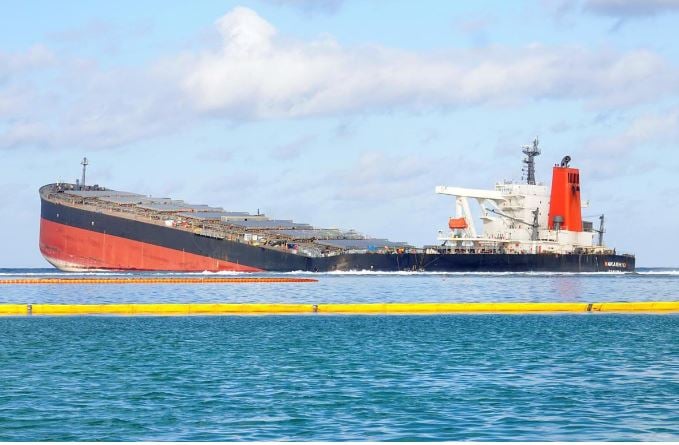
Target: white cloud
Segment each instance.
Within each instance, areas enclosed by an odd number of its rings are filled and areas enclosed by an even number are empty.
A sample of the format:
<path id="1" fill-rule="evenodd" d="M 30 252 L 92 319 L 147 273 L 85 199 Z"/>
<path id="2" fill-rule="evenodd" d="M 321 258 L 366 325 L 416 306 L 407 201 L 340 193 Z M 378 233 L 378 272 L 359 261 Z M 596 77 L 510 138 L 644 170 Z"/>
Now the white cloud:
<path id="1" fill-rule="evenodd" d="M 275 28 L 256 14 L 253 10 L 242 7 L 236 7 L 230 13 L 223 16 L 216 21 L 216 26 L 224 42 L 228 42 L 225 48 L 237 51 L 239 54 L 260 53 L 270 49 L 270 42 L 276 33 Z"/>
<path id="2" fill-rule="evenodd" d="M 583 5 L 583 9 L 597 14 L 621 18 L 627 18 L 658 15 L 664 13 L 679 12 L 679 0 L 586 0 Z"/>
<path id="3" fill-rule="evenodd" d="M 595 138 L 589 141 L 586 145 L 589 152 L 617 156 L 624 156 L 636 150 L 645 149 L 675 144 L 679 144 L 679 107 L 660 114 L 647 114 L 638 117 L 628 124 L 624 130 L 612 136 Z"/>
<path id="4" fill-rule="evenodd" d="M 496 105 L 519 104 L 542 99 L 586 100 L 591 106 L 616 106 L 647 101 L 678 87 L 676 69 L 652 51 L 638 50 L 622 53 L 609 50 L 592 50 L 579 47 L 552 47 L 536 44 L 520 48 L 495 47 L 469 50 L 451 50 L 439 53 L 418 53 L 379 46 L 344 47 L 334 40 L 326 38 L 307 42 L 286 39 L 278 35 L 270 24 L 251 10 L 237 8 L 219 20 L 217 26 L 223 38 L 222 49 L 186 57 L 183 61 L 186 75 L 184 85 L 186 93 L 197 110 L 233 119 L 255 119 L 337 114 L 390 109 L 426 110 L 474 105 Z"/>
<path id="5" fill-rule="evenodd" d="M 7 118 L 16 118 L 18 114 L 29 112 L 35 105 L 35 94 L 32 82 L 34 73 L 49 69 L 56 63 L 56 57 L 49 49 L 42 45 L 35 45 L 22 52 L 0 53 L 0 119 Z M 16 132 L 25 131 L 17 127 Z M 25 126 L 20 121 L 19 126 Z"/>
<path id="6" fill-rule="evenodd" d="M 665 156 L 664 151 L 679 144 L 679 108 L 673 108 L 661 113 L 651 113 L 639 115 L 628 123 L 620 130 L 611 134 L 592 137 L 585 141 L 582 145 L 574 154 L 577 163 L 588 175 L 593 180 L 607 180 L 615 177 L 617 181 L 621 176 L 634 175 L 645 175 L 664 166 L 662 160 Z"/>
<path id="7" fill-rule="evenodd" d="M 559 22 L 563 22 L 568 19 L 568 23 L 572 26 L 575 13 L 591 14 L 616 19 L 616 24 L 610 29 L 613 31 L 618 29 L 628 21 L 636 19 L 641 19 L 679 12 L 679 0 L 541 0 L 542 6 Z"/>
<path id="8" fill-rule="evenodd" d="M 159 70 L 146 68 L 102 68 L 94 61 L 71 57 L 60 57 L 43 49 L 31 49 L 24 54 L 0 57 L 0 77 L 5 79 L 0 84 L 0 131 L 0 148 L 33 147 L 43 148 L 60 147 L 83 147 L 89 149 L 116 147 L 155 135 L 176 131 L 191 120 L 189 109 L 182 104 L 183 98 L 178 90 L 176 80 Z"/>
<path id="9" fill-rule="evenodd" d="M 435 52 L 418 52 L 376 45 L 344 46 L 330 37 L 302 41 L 281 36 L 273 25 L 248 8 L 237 7 L 216 21 L 215 28 L 221 39 L 221 47 L 173 54 L 139 67 L 102 66 L 99 62 L 51 52 L 46 46 L 36 46 L 22 53 L 0 54 L 0 148 L 23 147 L 85 147 L 89 149 L 116 147 L 154 136 L 171 134 L 198 121 L 215 118 L 233 121 L 320 116 L 339 116 L 345 118 L 365 113 L 395 110 L 413 112 L 477 106 L 516 106 L 542 100 L 577 100 L 589 107 L 608 108 L 646 103 L 678 94 L 679 78 L 676 67 L 652 51 L 638 50 L 625 52 L 569 46 L 553 47 L 537 44 L 517 48 L 500 46 Z"/>
<path id="10" fill-rule="evenodd" d="M 326 182 L 333 184 L 336 191 L 333 198 L 339 200 L 378 202 L 387 202 L 398 198 L 411 197 L 431 188 L 430 184 L 422 179 L 427 176 L 431 176 L 432 168 L 442 160 L 419 155 L 401 156 L 393 156 L 380 151 L 363 152 L 353 165 L 330 174 Z"/>
<path id="11" fill-rule="evenodd" d="M 0 80 L 6 80 L 8 75 L 14 75 L 24 71 L 36 68 L 40 68 L 48 66 L 55 62 L 55 56 L 48 48 L 43 45 L 34 45 L 23 52 L 5 53 L 0 52 Z"/>

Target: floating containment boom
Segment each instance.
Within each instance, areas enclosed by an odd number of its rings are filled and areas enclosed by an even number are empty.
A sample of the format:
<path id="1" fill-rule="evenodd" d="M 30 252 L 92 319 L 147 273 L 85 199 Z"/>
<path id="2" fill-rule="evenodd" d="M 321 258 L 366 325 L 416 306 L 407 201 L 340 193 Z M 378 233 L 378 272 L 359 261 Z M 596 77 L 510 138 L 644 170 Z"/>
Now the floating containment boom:
<path id="1" fill-rule="evenodd" d="M 414 303 L 302 304 L 270 303 L 191 303 L 109 304 L 0 304 L 0 316 L 49 315 L 109 315 L 132 316 L 166 316 L 287 314 L 291 315 L 314 314 L 389 314 L 393 315 L 416 314 L 504 313 L 511 314 L 611 312 L 644 313 L 679 313 L 679 301 L 657 301 L 653 302 L 615 302 L 583 303 L 537 302 L 511 303 Z"/>
<path id="2" fill-rule="evenodd" d="M 178 277 L 132 277 L 128 278 L 28 278 L 0 280 L 0 284 L 10 285 L 23 284 L 31 285 L 46 284 L 200 284 L 223 283 L 298 283 L 317 282 L 317 279 L 309 278 L 283 277 Z"/>

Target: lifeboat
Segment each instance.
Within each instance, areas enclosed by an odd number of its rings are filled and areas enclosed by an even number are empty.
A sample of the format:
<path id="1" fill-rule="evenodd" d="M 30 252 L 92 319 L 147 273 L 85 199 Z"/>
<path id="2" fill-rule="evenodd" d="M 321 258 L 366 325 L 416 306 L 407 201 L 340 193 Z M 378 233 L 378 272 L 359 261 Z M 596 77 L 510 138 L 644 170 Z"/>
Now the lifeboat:
<path id="1" fill-rule="evenodd" d="M 459 218 L 450 218 L 449 221 L 449 227 L 451 230 L 460 229 L 466 229 L 468 226 L 466 219 L 463 217 Z"/>

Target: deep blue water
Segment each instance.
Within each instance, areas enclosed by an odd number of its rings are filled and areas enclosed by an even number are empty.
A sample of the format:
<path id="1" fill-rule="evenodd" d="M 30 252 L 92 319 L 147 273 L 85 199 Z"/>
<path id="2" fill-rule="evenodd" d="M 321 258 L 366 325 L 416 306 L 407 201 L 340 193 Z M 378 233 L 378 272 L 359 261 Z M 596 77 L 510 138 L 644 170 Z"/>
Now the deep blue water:
<path id="1" fill-rule="evenodd" d="M 127 317 L 0 317 L 0 440 L 679 440 L 679 315 L 564 314 L 560 315 L 307 316 Z M 671 271 L 650 271 L 640 274 L 544 274 L 318 275 L 319 283 L 260 285 L 120 285 L 0 286 L 0 302 L 36 303 L 43 302 L 285 301 L 290 302 L 429 301 L 590 301 L 679 299 L 679 274 Z M 0 277 L 42 276 L 53 271 L 2 270 Z"/>

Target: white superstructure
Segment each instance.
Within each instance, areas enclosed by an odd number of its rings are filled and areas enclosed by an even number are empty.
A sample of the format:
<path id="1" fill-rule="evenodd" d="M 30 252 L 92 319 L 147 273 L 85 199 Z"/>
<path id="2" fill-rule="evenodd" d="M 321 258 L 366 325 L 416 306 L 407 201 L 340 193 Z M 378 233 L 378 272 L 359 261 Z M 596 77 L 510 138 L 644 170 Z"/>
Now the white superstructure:
<path id="1" fill-rule="evenodd" d="M 457 253 L 542 253 L 609 252 L 601 243 L 602 239 L 597 232 L 603 233 L 603 226 L 596 232 L 590 222 L 582 222 L 580 216 L 580 190 L 578 170 L 568 167 L 569 157 L 564 158 L 560 166 L 555 166 L 552 189 L 540 183 L 535 183 L 533 157 L 540 154 L 537 138 L 531 147 L 523 147 L 527 157 L 524 161 L 528 167 L 528 183 L 498 182 L 493 190 L 473 189 L 444 186 L 436 186 L 436 193 L 455 197 L 455 216 L 450 218 L 448 230 L 439 231 L 438 240 L 446 250 Z M 478 218 L 472 212 L 472 201 L 478 209 Z M 568 213 L 564 208 L 571 210 L 573 205 L 577 205 L 577 212 Z M 569 218 L 575 230 L 568 229 Z M 550 200 L 556 196 L 554 205 L 550 206 Z M 578 224 L 573 224 L 573 218 L 577 219 Z M 555 188 L 554 182 L 560 183 Z M 481 225 L 475 223 L 480 219 Z"/>

